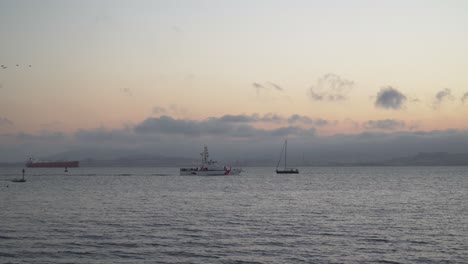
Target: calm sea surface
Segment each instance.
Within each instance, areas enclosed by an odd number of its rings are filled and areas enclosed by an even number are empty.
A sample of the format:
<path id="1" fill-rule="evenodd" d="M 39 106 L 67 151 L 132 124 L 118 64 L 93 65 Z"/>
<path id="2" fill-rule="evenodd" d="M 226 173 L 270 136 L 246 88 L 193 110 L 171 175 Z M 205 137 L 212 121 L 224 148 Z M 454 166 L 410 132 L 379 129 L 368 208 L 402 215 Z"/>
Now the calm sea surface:
<path id="1" fill-rule="evenodd" d="M 301 168 L 300 175 L 276 175 L 273 168 L 245 168 L 243 175 L 214 177 L 192 176 L 178 176 L 178 168 L 72 168 L 66 173 L 61 169 L 26 169 L 26 183 L 15 183 L 10 181 L 21 176 L 21 168 L 0 168 L 0 263 L 468 263 L 468 167 L 389 167 L 315 168 Z"/>

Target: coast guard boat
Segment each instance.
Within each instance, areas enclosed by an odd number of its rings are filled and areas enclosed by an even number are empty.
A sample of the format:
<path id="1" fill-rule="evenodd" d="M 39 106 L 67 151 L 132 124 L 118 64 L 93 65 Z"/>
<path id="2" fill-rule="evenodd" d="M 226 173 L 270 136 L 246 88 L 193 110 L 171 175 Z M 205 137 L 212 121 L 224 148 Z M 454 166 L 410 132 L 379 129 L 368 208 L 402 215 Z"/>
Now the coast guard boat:
<path id="1" fill-rule="evenodd" d="M 242 170 L 240 169 L 234 169 L 230 167 L 223 166 L 217 165 L 217 161 L 209 159 L 209 155 L 207 146 L 204 146 L 204 152 L 200 153 L 201 157 L 201 163 L 198 167 L 186 168 L 180 168 L 180 175 L 187 175 L 208 176 L 212 176 L 233 175 L 239 175 Z"/>

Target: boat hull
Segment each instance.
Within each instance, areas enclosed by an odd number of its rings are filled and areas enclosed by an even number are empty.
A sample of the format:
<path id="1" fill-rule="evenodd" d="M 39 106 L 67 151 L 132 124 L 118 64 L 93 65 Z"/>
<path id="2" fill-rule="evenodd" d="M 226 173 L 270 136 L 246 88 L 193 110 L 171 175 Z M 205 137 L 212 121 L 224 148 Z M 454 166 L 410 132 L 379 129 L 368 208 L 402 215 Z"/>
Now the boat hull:
<path id="1" fill-rule="evenodd" d="M 24 179 L 13 179 L 12 182 L 26 182 L 26 180 Z"/>
<path id="2" fill-rule="evenodd" d="M 199 170 L 195 168 L 181 168 L 180 171 L 180 176 L 217 176 L 234 175 L 238 175 L 240 174 L 242 170 L 238 169 L 215 170 Z"/>
<path id="3" fill-rule="evenodd" d="M 297 169 L 287 169 L 285 170 L 276 170 L 276 173 L 279 174 L 299 174 L 299 170 Z"/>
<path id="4" fill-rule="evenodd" d="M 63 162 L 30 162 L 26 163 L 26 167 L 33 168 L 60 168 L 75 167 L 79 167 L 79 161 L 65 161 Z"/>

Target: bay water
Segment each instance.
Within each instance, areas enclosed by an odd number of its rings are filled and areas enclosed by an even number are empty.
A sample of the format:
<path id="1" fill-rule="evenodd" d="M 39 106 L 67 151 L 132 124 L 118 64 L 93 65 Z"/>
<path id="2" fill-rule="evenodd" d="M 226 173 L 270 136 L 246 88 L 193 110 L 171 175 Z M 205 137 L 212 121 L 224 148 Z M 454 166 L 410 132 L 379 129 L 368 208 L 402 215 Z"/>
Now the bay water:
<path id="1" fill-rule="evenodd" d="M 26 170 L 26 183 L 16 183 L 10 181 L 21 176 L 21 168 L 0 168 L 0 263 L 468 263 L 468 167 L 303 167 L 297 175 L 276 175 L 273 168 L 244 168 L 244 172 L 237 176 L 179 176 L 178 168 L 83 168 L 69 168 L 68 172 L 58 168 L 30 168 Z"/>

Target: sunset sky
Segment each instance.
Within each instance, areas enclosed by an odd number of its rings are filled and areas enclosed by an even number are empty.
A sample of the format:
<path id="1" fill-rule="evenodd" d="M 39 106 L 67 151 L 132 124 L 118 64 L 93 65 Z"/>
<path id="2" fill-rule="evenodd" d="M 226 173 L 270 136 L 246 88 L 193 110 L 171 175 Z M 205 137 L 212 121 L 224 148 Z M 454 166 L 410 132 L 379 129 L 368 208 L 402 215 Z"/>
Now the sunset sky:
<path id="1" fill-rule="evenodd" d="M 0 0 L 0 161 L 22 161 L 31 155 L 44 156 L 79 150 L 90 154 L 105 150 L 152 151 L 157 154 L 195 156 L 205 143 L 223 158 L 239 157 L 248 152 L 254 155 L 271 157 L 258 150 L 273 151 L 275 158 L 285 137 L 301 154 L 308 153 L 307 146 L 340 156 L 338 145 L 355 150 L 375 139 L 374 151 L 396 143 L 406 146 L 405 151 L 392 150 L 391 155 L 415 154 L 420 151 L 466 151 L 468 131 L 468 1 L 175 1 L 44 1 Z M 372 139 L 361 142 L 363 135 Z"/>

